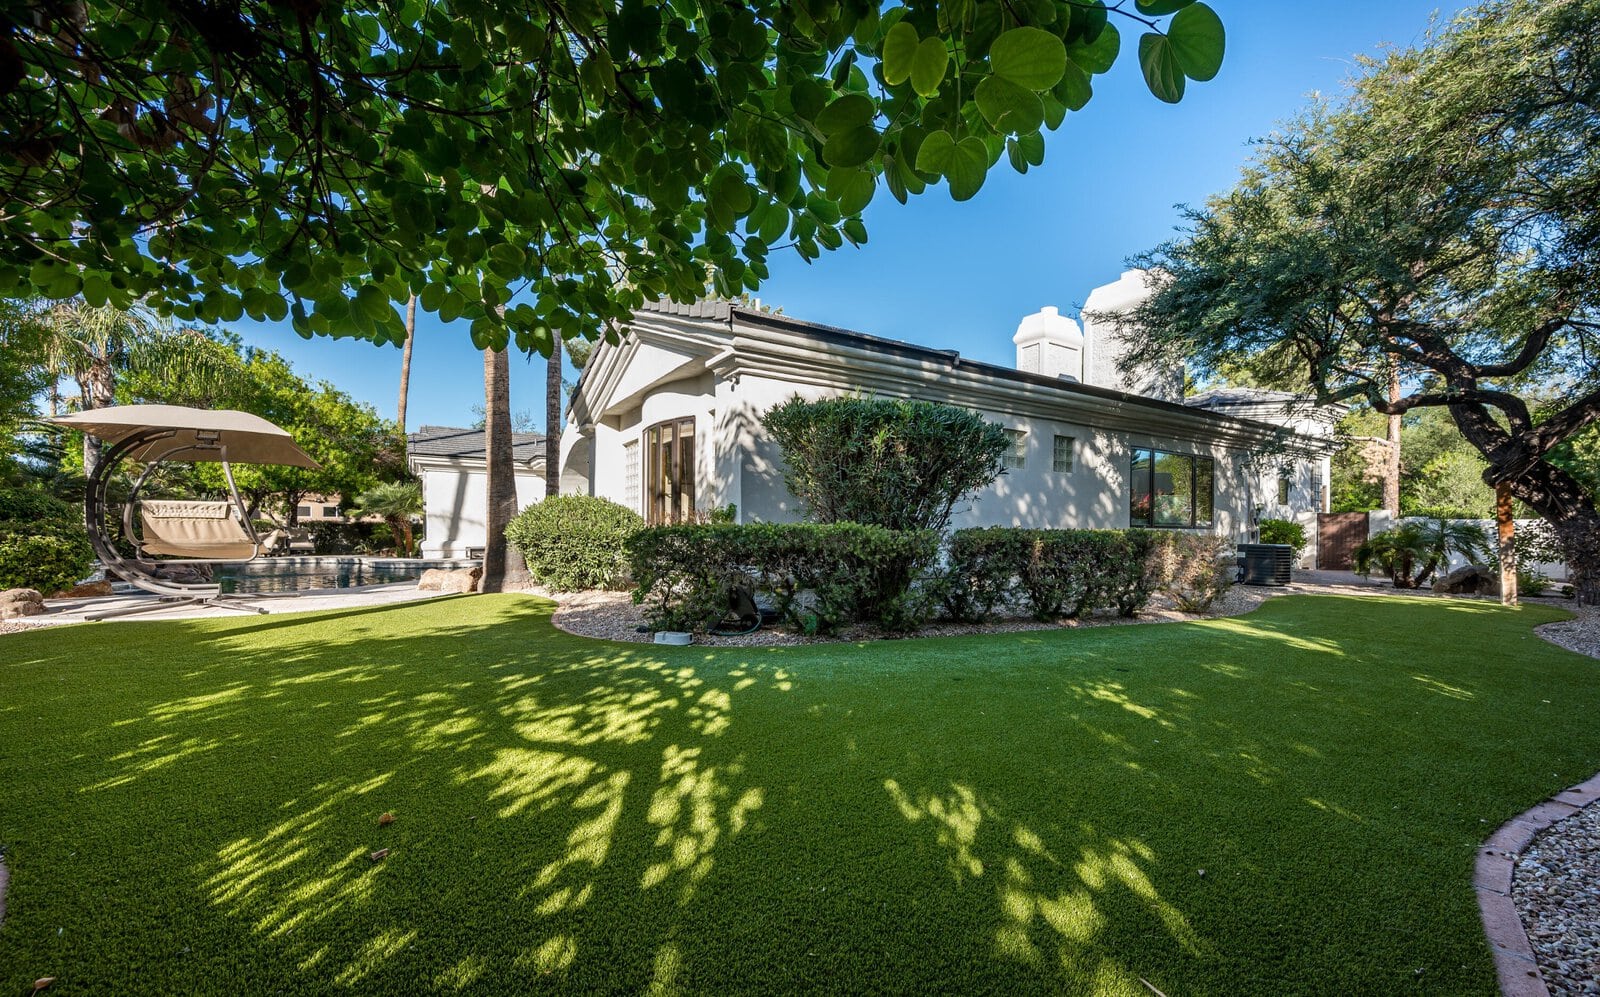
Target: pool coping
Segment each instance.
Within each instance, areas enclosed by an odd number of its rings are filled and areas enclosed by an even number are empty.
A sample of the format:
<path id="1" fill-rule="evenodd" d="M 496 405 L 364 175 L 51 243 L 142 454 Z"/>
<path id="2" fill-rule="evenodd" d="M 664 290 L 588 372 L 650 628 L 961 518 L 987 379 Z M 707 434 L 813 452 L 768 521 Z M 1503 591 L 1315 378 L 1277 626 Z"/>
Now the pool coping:
<path id="1" fill-rule="evenodd" d="M 1600 772 L 1585 781 L 1563 790 L 1503 824 L 1476 853 L 1473 878 L 1482 924 L 1492 952 L 1503 997 L 1549 997 L 1550 992 L 1538 965 L 1526 928 L 1512 899 L 1512 882 L 1518 858 L 1541 832 L 1577 814 L 1600 799 Z"/>

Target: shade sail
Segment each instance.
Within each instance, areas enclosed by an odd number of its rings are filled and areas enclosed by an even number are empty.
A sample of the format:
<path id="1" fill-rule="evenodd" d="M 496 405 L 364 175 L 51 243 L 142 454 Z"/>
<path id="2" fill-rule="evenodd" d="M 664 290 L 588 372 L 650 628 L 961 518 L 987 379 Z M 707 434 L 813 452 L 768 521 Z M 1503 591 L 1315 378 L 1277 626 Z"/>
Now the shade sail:
<path id="1" fill-rule="evenodd" d="M 53 418 L 48 421 L 86 433 L 111 446 L 145 430 L 162 430 L 171 434 L 134 448 L 127 457 L 143 462 L 178 447 L 167 459 L 195 462 L 217 462 L 225 456 L 216 444 L 225 447 L 227 461 L 238 463 L 282 465 L 317 469 L 320 465 L 294 442 L 286 431 L 259 416 L 237 410 L 209 410 L 167 405 L 126 405 L 83 411 Z"/>

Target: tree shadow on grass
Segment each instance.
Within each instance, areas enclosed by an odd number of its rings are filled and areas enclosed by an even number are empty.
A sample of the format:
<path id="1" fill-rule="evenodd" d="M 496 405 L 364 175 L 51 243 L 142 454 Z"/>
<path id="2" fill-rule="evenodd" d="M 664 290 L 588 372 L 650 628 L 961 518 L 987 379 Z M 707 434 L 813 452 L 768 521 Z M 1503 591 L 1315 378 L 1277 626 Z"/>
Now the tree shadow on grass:
<path id="1" fill-rule="evenodd" d="M 1517 723 L 1492 670 L 1380 666 L 1362 636 L 1312 607 L 1206 624 L 801 649 L 667 649 L 575 639 L 549 627 L 547 602 L 481 598 L 271 621 L 143 625 L 106 649 L 102 629 L 77 628 L 27 647 L 13 687 L 30 709 L 0 716 L 1 834 L 16 856 L 13 914 L 0 938 L 0 987 L 47 973 L 84 992 L 115 990 L 134 973 L 153 992 L 229 985 L 247 991 L 763 990 L 841 989 L 1146 992 L 1141 977 L 1169 992 L 1312 989 L 1330 977 L 1384 987 L 1420 948 L 1437 984 L 1469 991 L 1493 976 L 1475 937 L 1418 940 L 1460 921 L 1471 890 L 1443 903 L 1434 889 L 1469 865 L 1478 813 L 1526 790 L 1527 771 L 1509 772 L 1474 810 L 1417 827 L 1418 816 L 1474 797 L 1459 777 L 1482 752 L 1439 763 L 1438 732 L 1458 727 L 1498 736 Z M 1402 657 L 1425 649 L 1387 609 L 1368 619 Z M 1491 632 L 1504 616 L 1469 616 Z M 1585 741 L 1558 766 L 1600 747 Z M 1357 896 L 1328 906 L 1306 896 Z"/>

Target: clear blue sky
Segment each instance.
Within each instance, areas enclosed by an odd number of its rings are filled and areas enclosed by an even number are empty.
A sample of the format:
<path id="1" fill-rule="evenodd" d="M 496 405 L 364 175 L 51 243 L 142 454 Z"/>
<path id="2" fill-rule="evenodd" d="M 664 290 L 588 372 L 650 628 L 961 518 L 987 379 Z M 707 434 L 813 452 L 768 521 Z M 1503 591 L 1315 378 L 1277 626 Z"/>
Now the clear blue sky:
<path id="1" fill-rule="evenodd" d="M 1191 85 L 1182 104 L 1165 105 L 1149 95 L 1138 73 L 1133 25 L 1124 31 L 1123 55 L 1110 73 L 1097 79 L 1093 101 L 1048 137 L 1045 165 L 1019 177 L 1002 159 L 976 199 L 954 204 L 942 185 L 901 207 L 883 188 L 864 215 L 871 241 L 862 249 L 842 248 L 809 265 L 791 253 L 777 254 L 760 298 L 790 316 L 961 352 L 976 359 L 1009 364 L 1015 358 L 1010 340 L 1020 317 L 1050 303 L 1074 314 L 1092 287 L 1115 280 L 1128 257 L 1168 239 L 1180 220 L 1177 204 L 1196 204 L 1231 185 L 1249 154 L 1249 142 L 1295 113 L 1312 91 L 1336 92 L 1355 67 L 1351 55 L 1420 42 L 1433 16 L 1451 17 L 1466 4 L 1397 0 L 1285 3 L 1281 0 L 1209 0 L 1228 26 L 1228 50 L 1221 74 L 1209 84 Z M 464 325 L 450 328 L 419 314 L 408 424 L 469 425 L 482 398 L 482 354 L 473 350 Z M 326 380 L 393 415 L 401 351 L 350 340 L 302 340 L 287 327 L 244 322 L 233 327 L 252 343 L 281 351 L 306 375 Z M 512 358 L 512 408 L 543 424 L 544 360 Z"/>

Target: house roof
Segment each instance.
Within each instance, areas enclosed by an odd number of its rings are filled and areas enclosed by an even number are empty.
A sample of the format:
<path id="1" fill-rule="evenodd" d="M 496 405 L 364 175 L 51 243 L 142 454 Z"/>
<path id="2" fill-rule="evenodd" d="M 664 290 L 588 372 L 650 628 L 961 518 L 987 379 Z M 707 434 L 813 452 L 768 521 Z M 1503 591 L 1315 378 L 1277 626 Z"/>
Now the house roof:
<path id="1" fill-rule="evenodd" d="M 418 431 L 408 435 L 408 455 L 412 457 L 426 457 L 482 461 L 486 459 L 485 430 L 452 427 L 422 426 Z M 520 463 L 532 464 L 544 458 L 544 435 L 535 433 L 513 433 L 513 461 Z"/>

